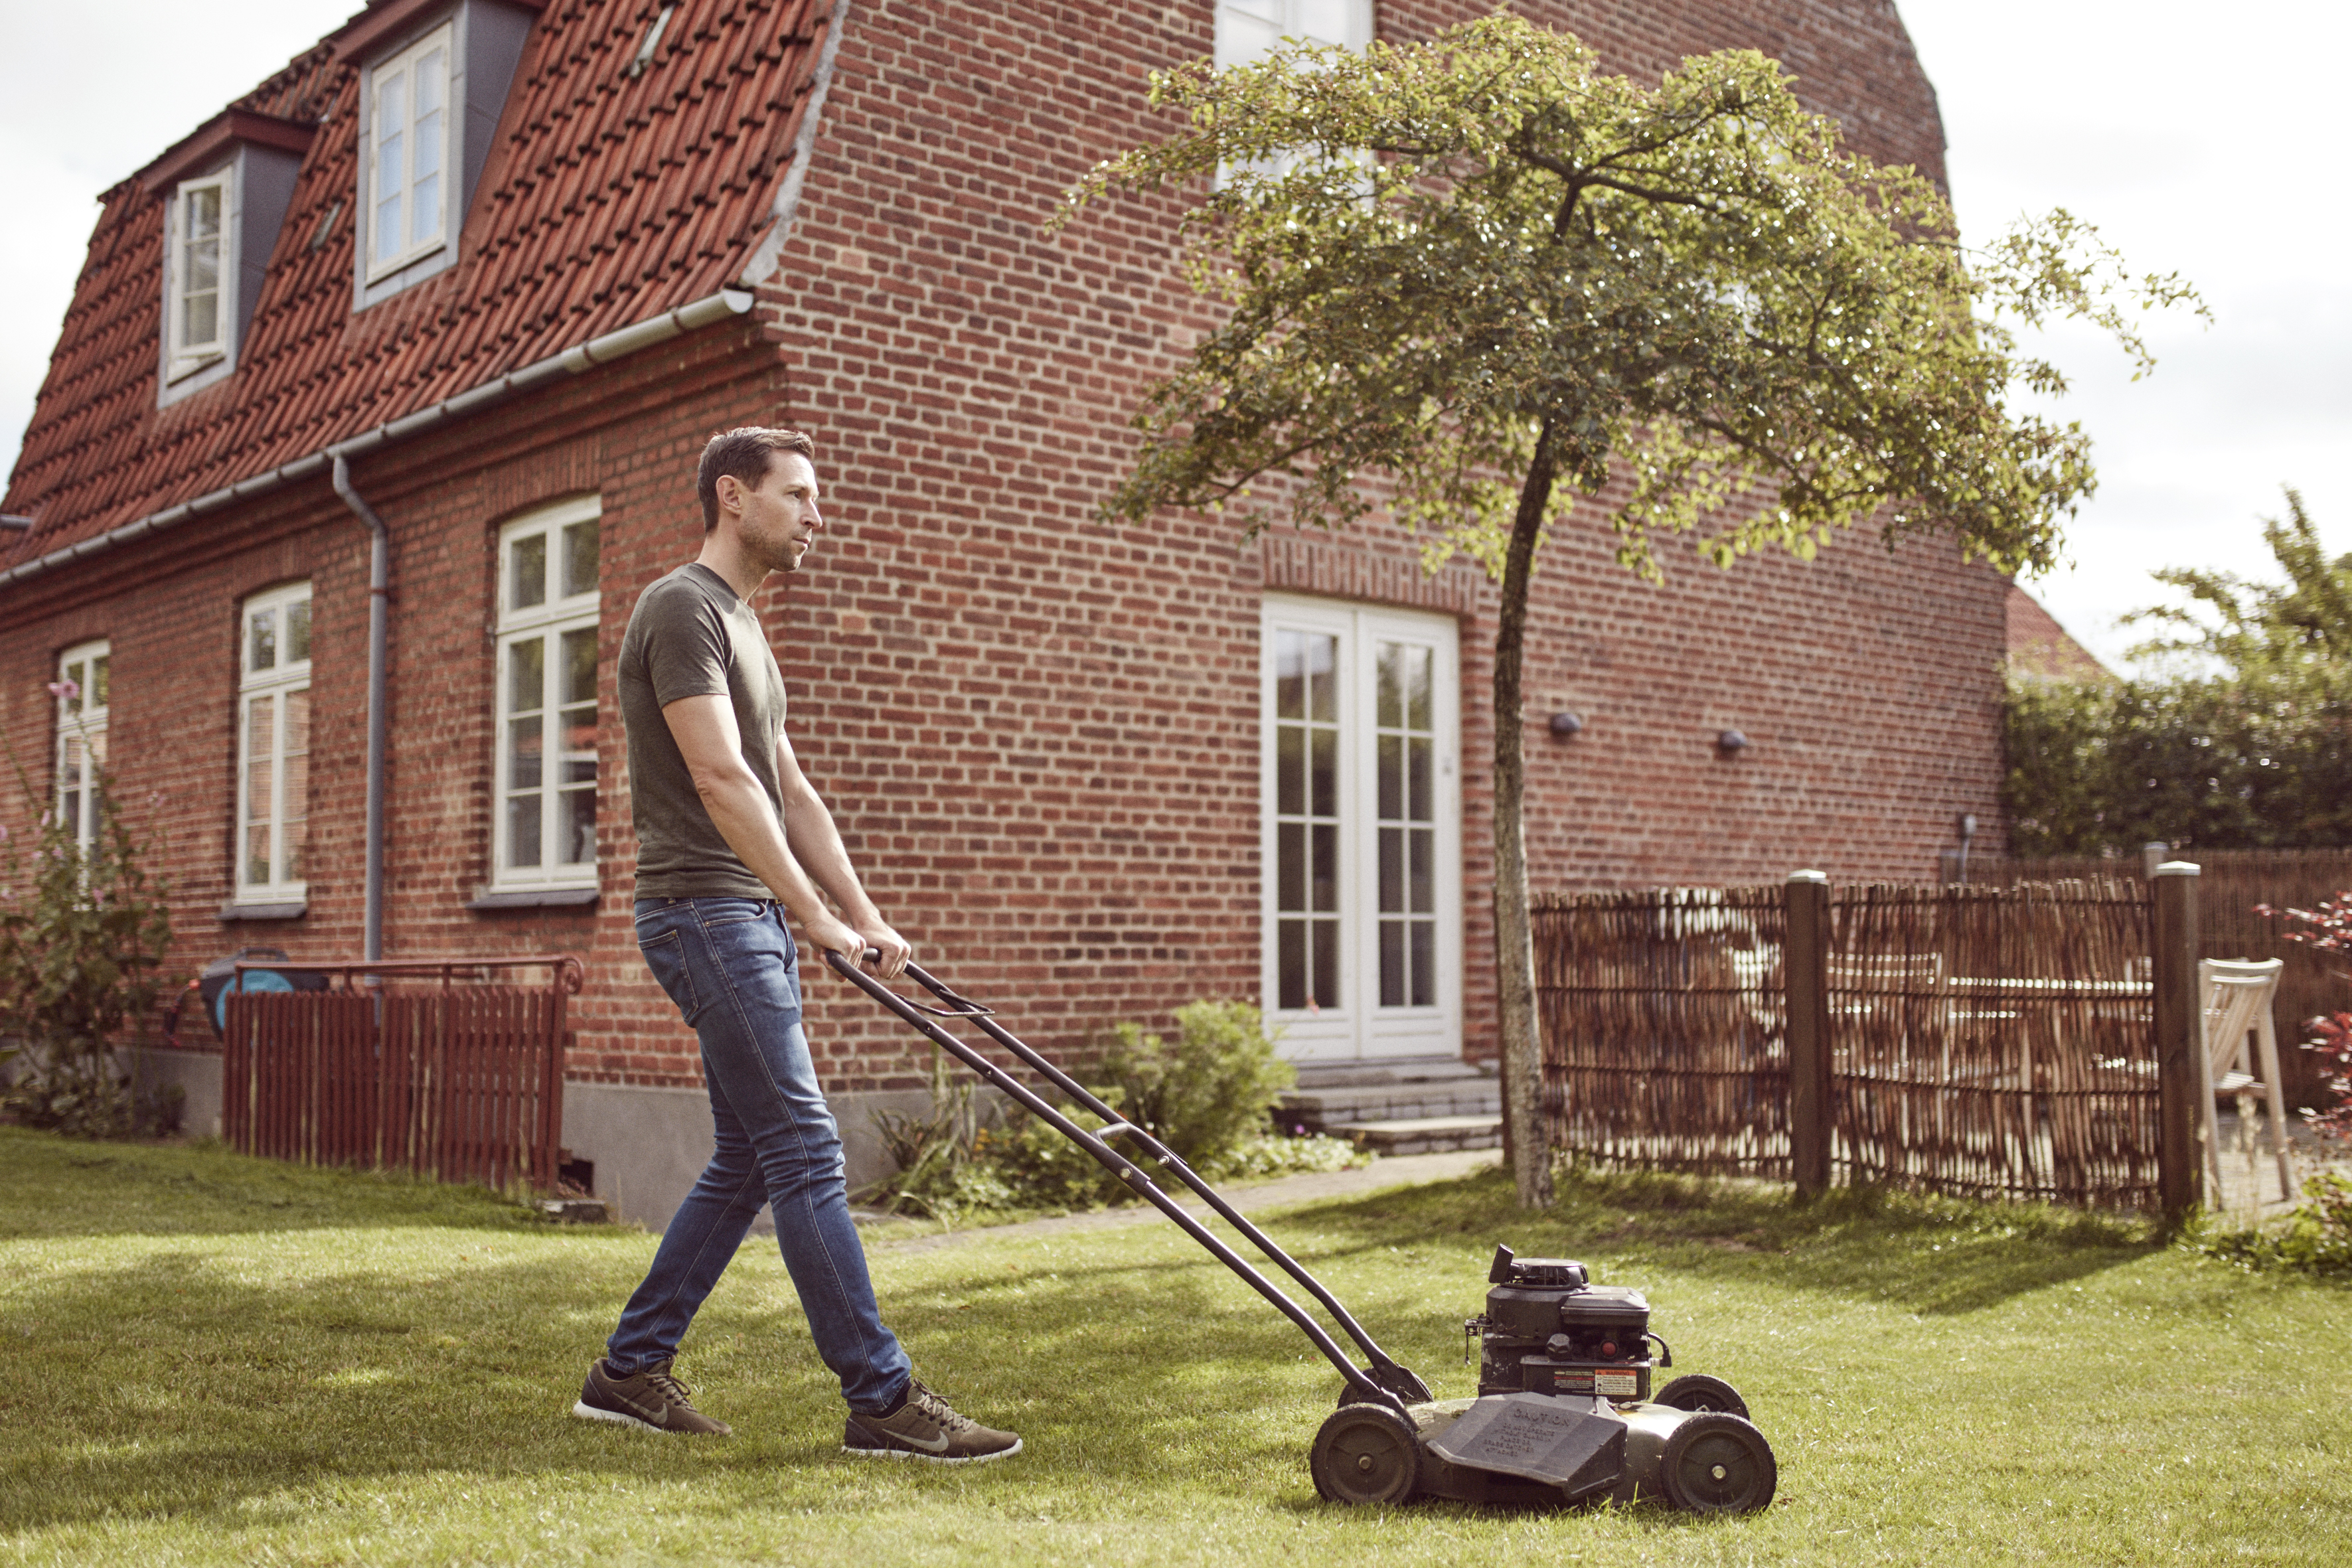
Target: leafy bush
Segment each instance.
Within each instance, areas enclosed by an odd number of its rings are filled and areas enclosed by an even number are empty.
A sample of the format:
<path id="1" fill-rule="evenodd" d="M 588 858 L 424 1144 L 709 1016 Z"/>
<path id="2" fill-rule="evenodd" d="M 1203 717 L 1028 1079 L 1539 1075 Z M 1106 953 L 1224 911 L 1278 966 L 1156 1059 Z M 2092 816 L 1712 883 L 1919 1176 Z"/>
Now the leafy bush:
<path id="1" fill-rule="evenodd" d="M 2291 1271 L 2335 1277 L 2352 1277 L 2352 1180 L 2333 1172 L 2313 1175 L 2304 1184 L 2305 1200 L 2289 1215 L 2283 1226 L 2219 1230 L 2201 1239 L 2200 1247 L 2209 1254 L 2253 1269 Z"/>
<path id="2" fill-rule="evenodd" d="M 2131 617 L 2170 632 L 2132 651 L 2164 662 L 2170 675 L 2110 682 L 2068 682 L 2013 670 L 2007 696 L 2005 799 L 2015 852 L 2025 855 L 2091 854 L 2156 840 L 2210 848 L 2327 847 L 2352 843 L 2352 554 L 2330 560 L 2300 497 L 2289 489 L 2290 518 L 2264 525 L 2282 580 L 2259 583 L 2220 573 L 2169 568 L 2152 575 L 2189 595 L 2193 609 L 2151 608 Z"/>
<path id="3" fill-rule="evenodd" d="M 1204 1173 L 1221 1169 L 1252 1134 L 1262 1131 L 1282 1092 L 1296 1083 L 1296 1070 L 1276 1054 L 1257 1008 L 1242 1002 L 1201 1000 L 1176 1011 L 1177 1035 L 1172 1043 L 1128 1022 L 1111 1029 L 1097 1093 L 1104 1101 L 1157 1137 L 1187 1163 Z"/>
<path id="4" fill-rule="evenodd" d="M 1296 1074 L 1272 1049 L 1257 1010 L 1239 1002 L 1199 1001 L 1179 1009 L 1174 1041 L 1123 1023 L 1109 1031 L 1100 1079 L 1087 1089 L 1129 1120 L 1150 1131 L 1202 1174 L 1212 1177 L 1259 1177 L 1349 1167 L 1364 1160 L 1348 1142 L 1326 1137 L 1284 1137 L 1270 1131 L 1268 1113 Z M 897 1212 L 923 1214 L 945 1221 L 987 1211 L 1092 1208 L 1133 1200 L 1131 1190 L 1083 1150 L 1041 1120 L 1015 1107 L 1002 1125 L 985 1126 L 974 1107 L 971 1082 L 935 1057 L 929 1116 L 879 1111 L 875 1125 L 900 1169 L 864 1195 Z M 1084 1129 L 1099 1129 L 1101 1118 L 1066 1104 L 1061 1111 Z"/>
<path id="5" fill-rule="evenodd" d="M 125 1024 L 151 1009 L 163 988 L 160 969 L 171 937 L 163 888 L 145 874 L 139 845 L 121 820 L 101 773 L 92 771 L 98 820 L 87 853 L 76 845 L 71 824 L 60 812 L 47 812 L 27 867 L 10 840 L 0 878 L 0 1027 L 18 1036 L 23 1070 L 0 1104 L 26 1124 L 89 1138 L 129 1137 L 143 1120 L 111 1047 Z"/>

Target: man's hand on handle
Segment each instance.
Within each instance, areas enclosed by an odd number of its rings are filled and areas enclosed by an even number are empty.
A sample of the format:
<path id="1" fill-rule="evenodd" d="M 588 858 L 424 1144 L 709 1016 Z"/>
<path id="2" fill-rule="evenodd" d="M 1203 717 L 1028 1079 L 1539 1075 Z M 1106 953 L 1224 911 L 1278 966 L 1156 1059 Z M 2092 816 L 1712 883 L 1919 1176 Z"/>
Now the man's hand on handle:
<path id="1" fill-rule="evenodd" d="M 809 938 L 819 949 L 841 952 L 854 963 L 864 962 L 869 951 L 878 954 L 878 960 L 868 965 L 884 979 L 899 978 L 911 956 L 911 945 L 889 926 L 877 919 L 860 929 L 828 913 L 821 920 L 805 922 Z"/>

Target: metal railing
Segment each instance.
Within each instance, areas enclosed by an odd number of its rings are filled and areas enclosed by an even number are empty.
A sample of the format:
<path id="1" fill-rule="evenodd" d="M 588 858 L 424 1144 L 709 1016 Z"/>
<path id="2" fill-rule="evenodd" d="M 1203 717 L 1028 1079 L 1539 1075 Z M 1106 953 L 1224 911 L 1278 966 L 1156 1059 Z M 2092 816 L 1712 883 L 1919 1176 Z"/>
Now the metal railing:
<path id="1" fill-rule="evenodd" d="M 223 1134 L 239 1152 L 308 1163 L 404 1171 L 438 1180 L 549 1190 L 555 1184 L 560 1156 L 567 999 L 580 991 L 585 972 L 574 955 L 546 954 L 509 958 L 446 957 L 375 962 L 240 961 L 226 1005 Z M 324 977 L 324 990 L 247 991 L 243 975 L 258 969 Z M 531 969 L 547 972 L 543 984 L 496 984 L 486 976 Z"/>

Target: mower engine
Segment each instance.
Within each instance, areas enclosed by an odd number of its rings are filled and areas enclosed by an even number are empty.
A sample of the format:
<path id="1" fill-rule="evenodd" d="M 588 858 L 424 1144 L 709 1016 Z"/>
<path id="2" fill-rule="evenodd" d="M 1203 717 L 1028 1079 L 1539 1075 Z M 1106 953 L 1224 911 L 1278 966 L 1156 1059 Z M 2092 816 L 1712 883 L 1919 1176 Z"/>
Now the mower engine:
<path id="1" fill-rule="evenodd" d="M 1622 1503 L 1658 1499 L 1699 1513 L 1746 1512 L 1768 1506 L 1776 1489 L 1777 1466 L 1769 1443 L 1748 1418 L 1747 1404 L 1730 1384 L 1716 1377 L 1687 1373 L 1652 1392 L 1653 1373 L 1673 1363 L 1664 1340 L 1649 1330 L 1649 1304 L 1639 1289 L 1592 1285 L 1582 1263 L 1559 1258 L 1520 1258 L 1498 1246 L 1490 1267 L 1485 1312 L 1464 1325 L 1479 1353 L 1480 1376 L 1475 1398 L 1412 1403 L 1400 1410 L 1343 1395 L 1341 1406 L 1325 1422 L 1310 1456 L 1310 1469 L 1321 1496 L 1345 1503 L 1398 1503 L 1419 1496 L 1529 1508 L 1608 1498 Z"/>
<path id="2" fill-rule="evenodd" d="M 1630 1288 L 1592 1286 L 1582 1263 L 1557 1258 L 1517 1258 L 1507 1247 L 1500 1247 L 1490 1268 L 1486 1313 L 1465 1322 L 1465 1334 L 1475 1341 L 1480 1361 L 1479 1394 L 1528 1393 L 1594 1395 L 1615 1401 L 1648 1401 L 1654 1368 L 1672 1365 L 1670 1351 L 1660 1360 L 1647 1353 L 1654 1339 L 1663 1350 L 1665 1342 L 1649 1331 L 1649 1306 L 1641 1291 Z"/>

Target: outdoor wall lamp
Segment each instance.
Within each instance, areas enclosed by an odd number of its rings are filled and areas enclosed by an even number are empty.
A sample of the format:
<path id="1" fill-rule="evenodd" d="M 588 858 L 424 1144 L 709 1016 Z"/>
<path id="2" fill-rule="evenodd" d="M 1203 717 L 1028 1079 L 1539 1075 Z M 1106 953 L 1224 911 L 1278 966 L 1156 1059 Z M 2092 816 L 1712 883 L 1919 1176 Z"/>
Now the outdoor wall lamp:
<path id="1" fill-rule="evenodd" d="M 1580 716 L 1571 711 L 1560 711 L 1551 714 L 1549 721 L 1549 732 L 1557 738 L 1565 739 L 1571 738 L 1580 733 L 1584 725 Z"/>
<path id="2" fill-rule="evenodd" d="M 1717 739 L 1717 751 L 1727 756 L 1736 755 L 1748 747 L 1750 742 L 1741 731 L 1735 729 L 1726 729 L 1718 732 Z"/>

